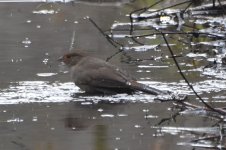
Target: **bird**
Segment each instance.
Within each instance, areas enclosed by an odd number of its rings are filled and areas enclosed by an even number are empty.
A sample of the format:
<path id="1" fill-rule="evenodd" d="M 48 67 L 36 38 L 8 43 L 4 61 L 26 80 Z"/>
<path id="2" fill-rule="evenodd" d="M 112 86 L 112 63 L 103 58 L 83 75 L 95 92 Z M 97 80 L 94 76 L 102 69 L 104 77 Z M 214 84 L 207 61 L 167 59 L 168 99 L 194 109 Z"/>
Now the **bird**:
<path id="1" fill-rule="evenodd" d="M 166 92 L 162 91 L 141 83 L 137 82 L 137 80 L 125 71 L 114 65 L 102 59 L 92 56 L 91 55 L 79 50 L 77 51 L 71 52 L 64 55 L 58 59 L 59 61 L 64 63 L 64 64 L 70 68 L 71 76 L 76 86 L 77 86 L 86 93 L 93 94 L 99 94 L 110 95 L 122 93 L 132 94 L 138 91 L 140 91 L 144 93 L 155 95 L 159 95 L 166 94 Z"/>

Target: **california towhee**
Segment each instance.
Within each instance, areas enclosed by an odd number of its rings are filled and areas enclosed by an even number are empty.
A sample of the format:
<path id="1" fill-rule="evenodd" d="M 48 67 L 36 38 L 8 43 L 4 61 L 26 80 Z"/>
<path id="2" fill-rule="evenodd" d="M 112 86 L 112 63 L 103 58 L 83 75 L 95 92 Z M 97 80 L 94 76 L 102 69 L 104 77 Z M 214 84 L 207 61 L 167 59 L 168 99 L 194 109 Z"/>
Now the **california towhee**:
<path id="1" fill-rule="evenodd" d="M 93 57 L 80 51 L 79 51 L 71 53 L 67 54 L 66 54 L 58 60 L 66 64 L 71 70 L 72 78 L 75 84 L 76 85 L 87 93 L 98 94 L 96 93 L 103 94 L 109 94 L 126 93 L 130 94 L 136 91 L 140 91 L 154 95 L 165 94 L 165 92 L 156 89 L 143 84 L 139 83 L 132 77 L 129 74 L 115 66 L 101 59 Z"/>

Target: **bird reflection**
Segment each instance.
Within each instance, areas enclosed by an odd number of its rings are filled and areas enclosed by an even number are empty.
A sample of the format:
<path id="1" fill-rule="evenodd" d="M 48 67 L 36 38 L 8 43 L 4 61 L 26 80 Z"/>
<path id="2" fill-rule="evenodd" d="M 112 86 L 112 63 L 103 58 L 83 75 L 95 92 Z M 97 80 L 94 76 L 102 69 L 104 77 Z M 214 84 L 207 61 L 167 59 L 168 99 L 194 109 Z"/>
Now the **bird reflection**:
<path id="1" fill-rule="evenodd" d="M 70 129 L 73 130 L 84 130 L 86 127 L 87 129 L 87 127 L 82 119 L 74 117 L 67 117 L 67 119 L 66 117 L 64 121 L 65 123 L 65 127 Z"/>

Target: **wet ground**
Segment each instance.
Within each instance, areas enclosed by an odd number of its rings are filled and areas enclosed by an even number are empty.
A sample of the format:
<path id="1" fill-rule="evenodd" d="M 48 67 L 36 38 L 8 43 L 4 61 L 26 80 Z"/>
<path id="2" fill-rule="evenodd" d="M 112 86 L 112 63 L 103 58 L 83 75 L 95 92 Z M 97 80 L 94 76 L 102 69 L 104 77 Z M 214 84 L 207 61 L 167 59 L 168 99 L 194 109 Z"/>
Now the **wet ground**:
<path id="1" fill-rule="evenodd" d="M 195 97 L 179 74 L 166 45 L 161 35 L 153 35 L 138 39 L 146 45 L 139 45 L 126 36 L 129 32 L 121 29 L 128 29 L 129 18 L 128 13 L 154 3 L 147 1 L 124 1 L 98 2 L 80 1 L 73 3 L 0 3 L 0 106 L 0 149 L 9 150 L 60 150 L 64 149 L 71 150 L 77 149 L 92 150 L 120 150 L 169 149 L 173 150 L 199 148 L 213 148 L 226 146 L 223 139 L 213 143 L 206 141 L 195 143 L 190 141 L 200 136 L 197 134 L 219 134 L 223 126 L 211 126 L 217 123 L 215 119 L 200 115 L 201 112 L 183 112 L 176 118 L 176 122 L 172 121 L 157 125 L 162 119 L 171 117 L 175 112 L 172 101 L 166 102 L 155 101 L 156 97 L 138 92 L 133 95 L 122 94 L 111 96 L 84 96 L 75 98 L 71 95 L 82 92 L 71 81 L 67 68 L 63 67 L 57 62 L 57 58 L 74 49 L 80 49 L 85 50 L 100 58 L 105 59 L 119 50 L 110 44 L 107 40 L 89 20 L 91 17 L 103 31 L 114 30 L 113 35 L 118 42 L 123 43 L 125 52 L 113 57 L 110 62 L 117 65 L 126 70 L 141 82 L 163 90 L 168 90 L 176 94 L 184 94 L 189 95 L 189 101 L 198 105 L 203 106 Z M 214 17 L 195 17 L 185 20 L 185 24 L 196 26 L 201 32 L 217 34 L 217 38 L 202 36 L 195 39 L 185 36 L 172 36 L 169 41 L 176 54 L 184 56 L 177 58 L 185 74 L 193 85 L 196 92 L 202 96 L 205 101 L 210 102 L 214 106 L 220 106 L 225 107 L 226 91 L 226 70 L 221 60 L 225 55 L 225 39 L 221 38 L 225 31 L 226 23 L 222 16 L 218 15 Z M 181 26 L 171 20 L 163 25 L 155 22 L 139 22 L 137 27 L 155 27 L 169 31 L 193 31 L 187 27 Z M 172 1 L 166 1 L 155 8 L 158 9 L 167 5 L 172 5 Z M 209 64 L 213 64 L 214 60 L 218 63 L 211 67 L 203 68 Z M 148 33 L 150 31 L 135 31 L 139 34 Z M 178 38 L 189 43 L 178 42 Z M 151 14 L 144 12 L 143 17 Z"/>

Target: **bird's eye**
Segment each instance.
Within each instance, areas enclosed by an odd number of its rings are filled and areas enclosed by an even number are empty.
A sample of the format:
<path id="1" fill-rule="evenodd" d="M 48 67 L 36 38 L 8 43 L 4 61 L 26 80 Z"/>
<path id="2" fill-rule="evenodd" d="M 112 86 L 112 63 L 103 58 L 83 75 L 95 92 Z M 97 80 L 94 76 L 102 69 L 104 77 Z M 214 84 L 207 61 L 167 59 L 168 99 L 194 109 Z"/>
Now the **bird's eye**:
<path id="1" fill-rule="evenodd" d="M 70 59 L 72 57 L 68 55 L 64 56 L 67 58 L 65 59 Z"/>

